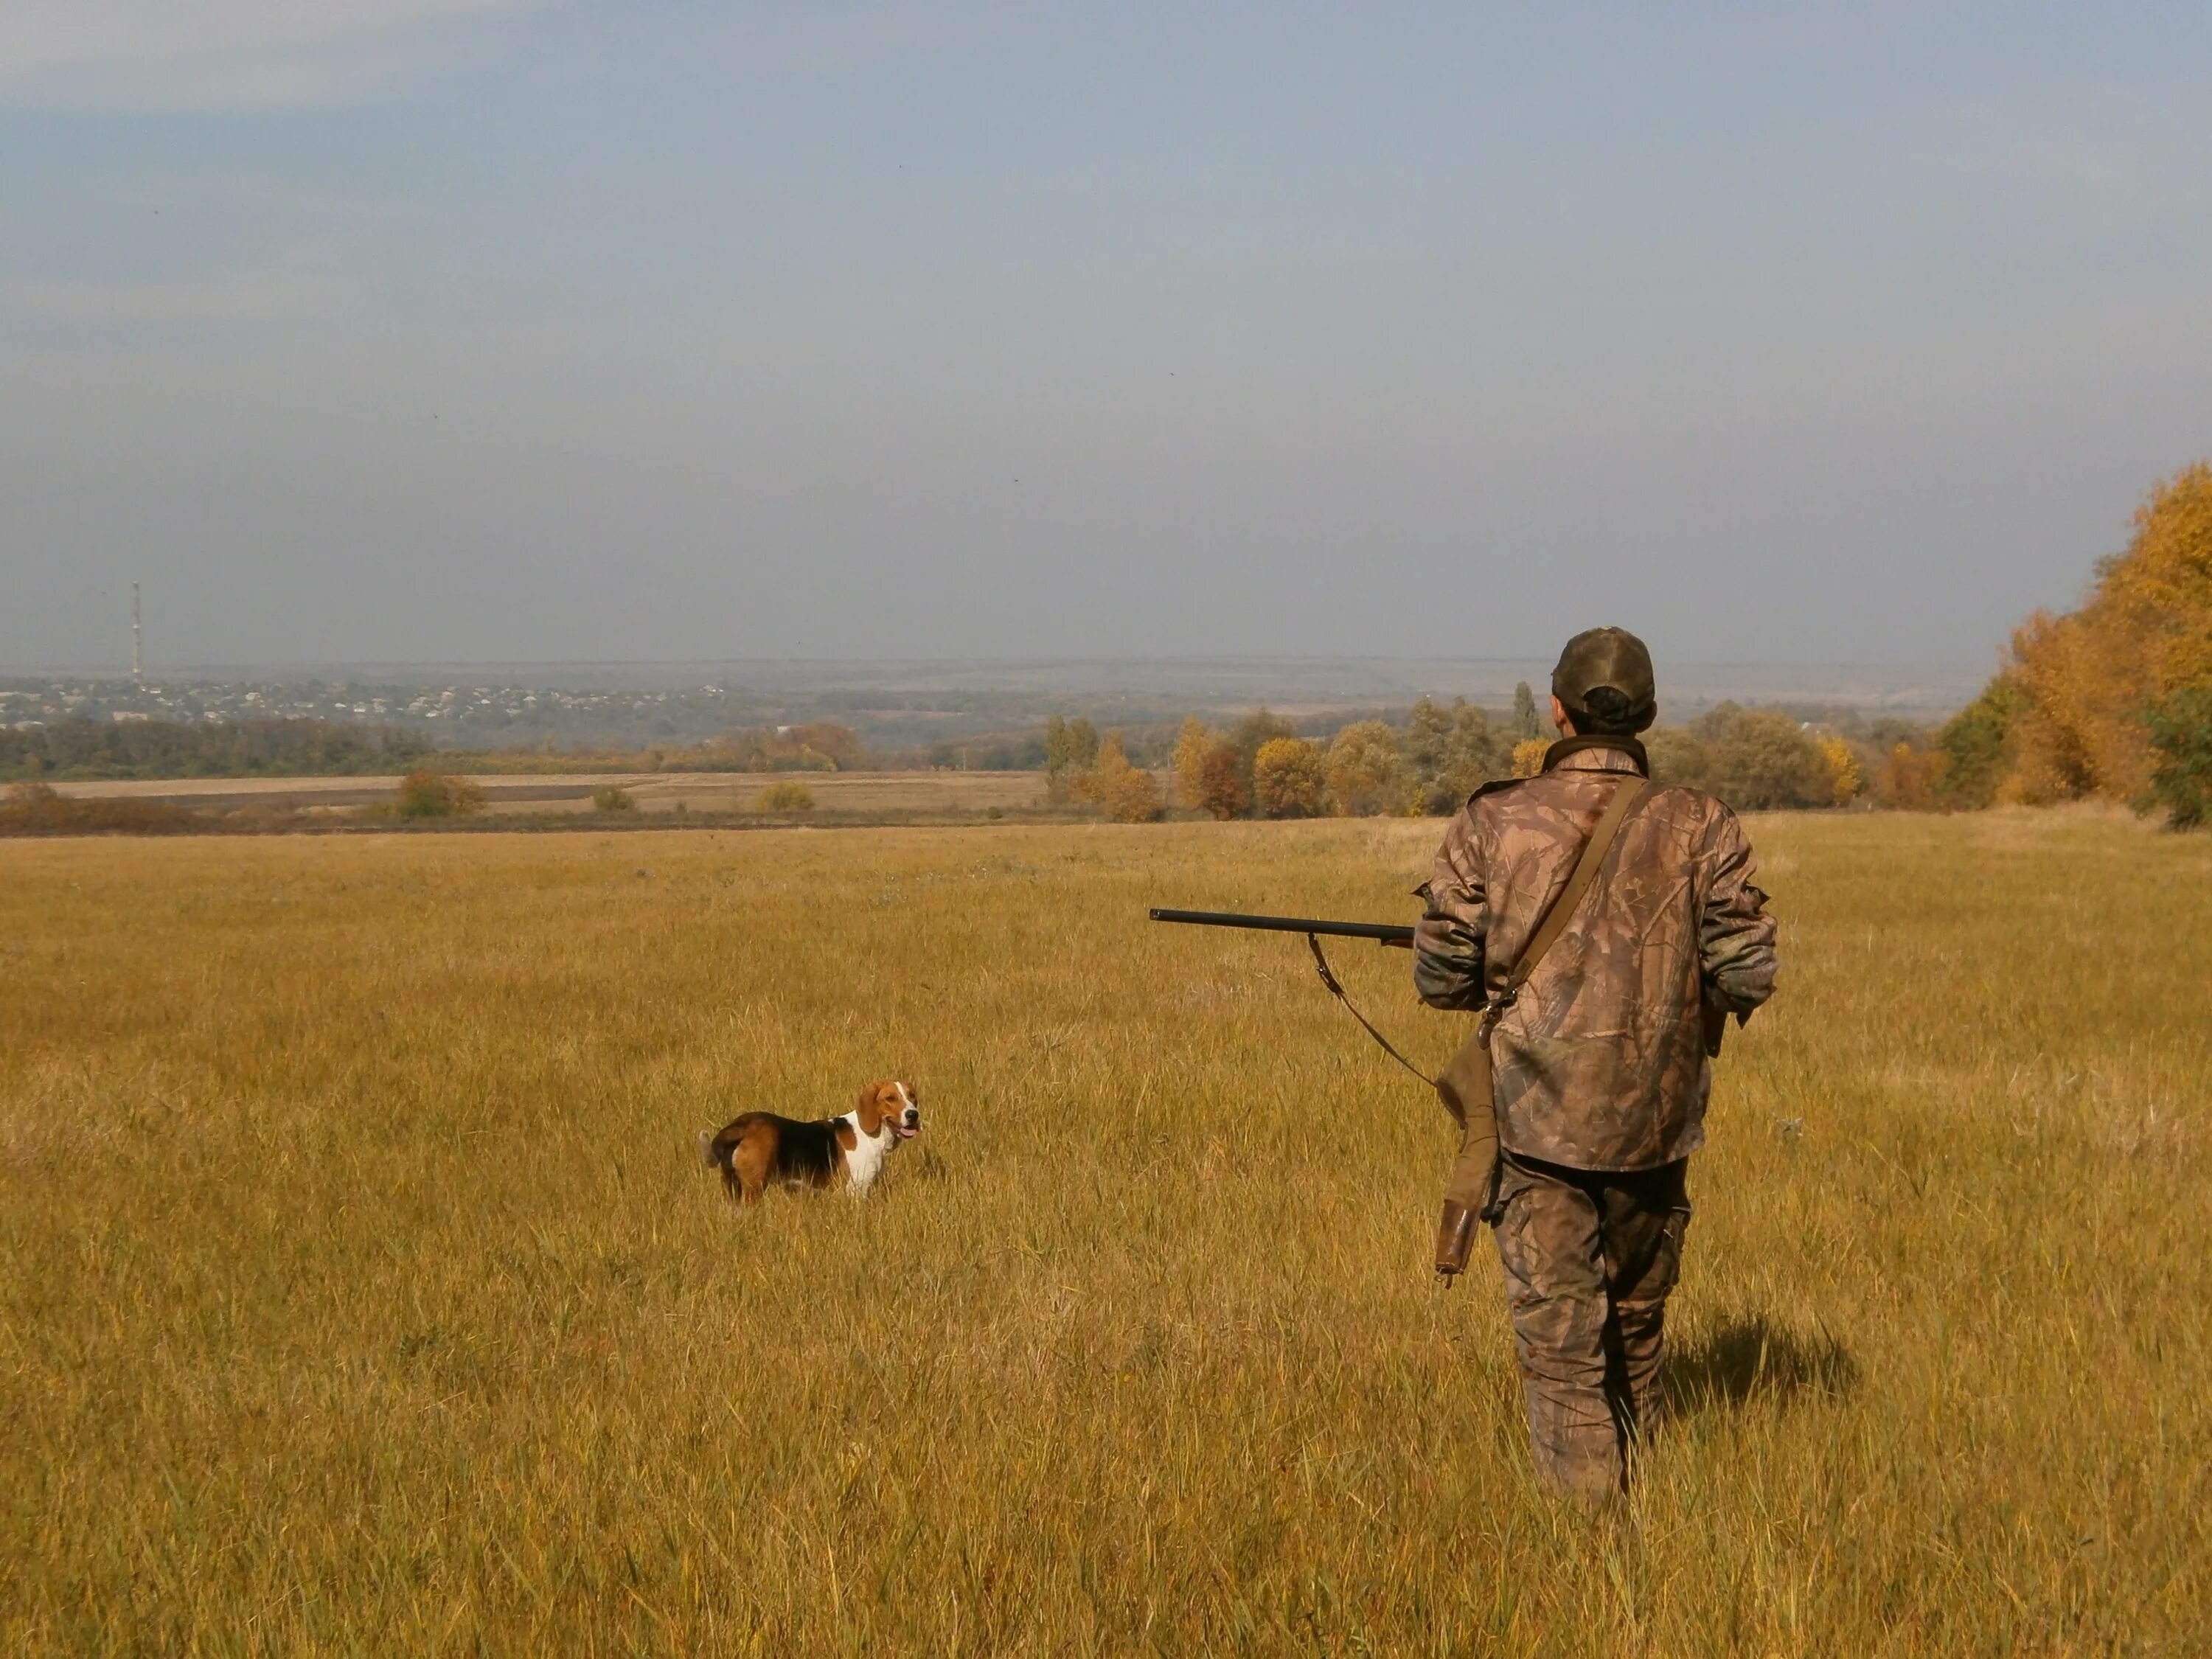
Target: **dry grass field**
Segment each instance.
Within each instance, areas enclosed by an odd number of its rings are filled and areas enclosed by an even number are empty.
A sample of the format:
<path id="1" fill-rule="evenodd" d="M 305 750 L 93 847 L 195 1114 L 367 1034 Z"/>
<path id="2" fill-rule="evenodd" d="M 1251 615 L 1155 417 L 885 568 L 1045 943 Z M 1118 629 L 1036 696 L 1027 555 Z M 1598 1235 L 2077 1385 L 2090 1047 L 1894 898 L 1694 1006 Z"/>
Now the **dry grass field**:
<path id="1" fill-rule="evenodd" d="M 1149 902 L 1402 918 L 1439 824 L 1371 823 L 0 843 L 0 1650 L 159 1653 L 2185 1655 L 2212 1647 L 2211 845 L 2091 814 L 1754 819 L 1786 951 L 1784 991 L 1723 1060 L 1675 1322 L 1677 1412 L 1627 1515 L 1586 1521 L 1532 1491 L 1494 1262 L 1447 1296 L 1425 1267 L 1449 1126 L 1317 988 L 1298 941 L 1150 927 Z M 751 1105 L 828 1113 L 883 1072 L 917 1079 L 928 1125 L 869 1201 L 787 1200 L 739 1215 L 695 1162 L 693 1132 Z M 1347 947 L 1338 965 L 1358 997 L 1421 1057 L 1441 1059 L 1458 1026 L 1413 1006 L 1403 955 Z"/>

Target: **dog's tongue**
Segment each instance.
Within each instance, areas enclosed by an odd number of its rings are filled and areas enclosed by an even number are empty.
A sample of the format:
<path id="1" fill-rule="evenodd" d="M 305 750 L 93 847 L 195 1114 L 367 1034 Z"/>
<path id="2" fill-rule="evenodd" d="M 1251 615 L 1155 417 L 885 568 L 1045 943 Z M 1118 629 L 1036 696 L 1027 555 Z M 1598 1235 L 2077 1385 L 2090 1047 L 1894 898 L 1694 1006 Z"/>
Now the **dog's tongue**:
<path id="1" fill-rule="evenodd" d="M 894 1131 L 899 1138 L 913 1138 L 919 1133 L 918 1127 L 908 1127 L 900 1124 L 893 1124 Z"/>

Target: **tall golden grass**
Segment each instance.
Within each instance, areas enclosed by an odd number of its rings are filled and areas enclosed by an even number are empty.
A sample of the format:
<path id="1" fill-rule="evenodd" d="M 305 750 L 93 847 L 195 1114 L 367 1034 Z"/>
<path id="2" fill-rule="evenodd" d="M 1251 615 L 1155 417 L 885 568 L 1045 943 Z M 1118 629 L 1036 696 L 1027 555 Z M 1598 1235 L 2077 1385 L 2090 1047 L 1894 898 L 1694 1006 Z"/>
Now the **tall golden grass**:
<path id="1" fill-rule="evenodd" d="M 1401 918 L 1439 826 L 1393 822 L 633 836 L 8 843 L 0 851 L 0 1643 L 9 1652 L 2191 1654 L 2212 1630 L 2207 1093 L 2212 1070 L 2212 845 L 2089 814 L 1754 819 L 1787 952 L 1784 991 L 1724 1059 L 1674 1328 L 1676 1414 L 1626 1516 L 1589 1522 L 1533 1491 L 1494 1266 L 1443 1295 L 1424 1265 L 1448 1125 L 1325 998 L 1295 941 L 1148 927 L 1149 902 Z M 695 1161 L 693 1132 L 750 1106 L 827 1114 L 886 1073 L 919 1081 L 928 1127 L 871 1200 L 784 1199 L 740 1214 Z M 1413 1007 L 1402 954 L 1346 951 L 1339 970 L 1421 1055 L 1440 1060 L 1460 1028 Z"/>

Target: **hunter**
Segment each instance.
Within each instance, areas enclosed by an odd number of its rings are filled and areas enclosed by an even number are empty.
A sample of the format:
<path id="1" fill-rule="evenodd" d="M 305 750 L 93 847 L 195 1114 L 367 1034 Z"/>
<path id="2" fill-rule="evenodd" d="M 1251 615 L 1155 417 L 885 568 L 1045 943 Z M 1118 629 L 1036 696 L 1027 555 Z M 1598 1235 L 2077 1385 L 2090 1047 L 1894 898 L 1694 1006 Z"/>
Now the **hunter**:
<path id="1" fill-rule="evenodd" d="M 1666 1300 L 1676 1283 L 1690 1207 L 1684 1184 L 1688 1159 L 1703 1143 L 1702 1121 L 1725 1017 L 1743 1020 L 1772 993 L 1776 935 L 1746 834 L 1729 807 L 1698 789 L 1651 784 L 1640 734 L 1656 718 L 1655 672 L 1644 642 L 1623 629 L 1601 627 L 1570 640 L 1552 678 L 1551 714 L 1559 732 L 1537 776 L 1485 785 L 1455 818 L 1438 851 L 1415 939 L 1415 988 L 1432 1006 L 1481 1012 L 1477 1034 L 1452 1068 L 1477 1108 L 1461 1114 L 1468 1139 L 1447 1201 L 1438 1269 L 1455 1272 L 1446 1242 L 1456 1232 L 1461 1265 L 1476 1213 L 1491 1222 L 1504 1274 L 1537 1474 L 1550 1490 L 1602 1504 L 1625 1491 L 1633 1438 L 1656 1421 Z M 1494 1109 L 1496 1146 L 1482 1139 Z"/>

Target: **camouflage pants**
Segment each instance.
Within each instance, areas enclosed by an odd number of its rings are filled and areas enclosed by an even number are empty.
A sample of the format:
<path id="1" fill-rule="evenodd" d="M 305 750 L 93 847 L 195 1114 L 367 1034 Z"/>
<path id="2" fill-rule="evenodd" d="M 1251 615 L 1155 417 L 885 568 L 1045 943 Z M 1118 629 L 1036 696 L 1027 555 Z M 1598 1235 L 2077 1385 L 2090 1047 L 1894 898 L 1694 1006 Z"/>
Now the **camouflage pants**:
<path id="1" fill-rule="evenodd" d="M 1555 1491 L 1593 1499 L 1607 1498 L 1626 1486 L 1627 1448 L 1635 1433 L 1657 1420 L 1665 1301 L 1676 1283 L 1689 1206 L 1685 1193 L 1686 1159 L 1651 1170 L 1631 1172 L 1584 1171 L 1508 1155 L 1503 1161 L 1496 1238 L 1504 1273 L 1538 1477 Z"/>

